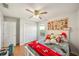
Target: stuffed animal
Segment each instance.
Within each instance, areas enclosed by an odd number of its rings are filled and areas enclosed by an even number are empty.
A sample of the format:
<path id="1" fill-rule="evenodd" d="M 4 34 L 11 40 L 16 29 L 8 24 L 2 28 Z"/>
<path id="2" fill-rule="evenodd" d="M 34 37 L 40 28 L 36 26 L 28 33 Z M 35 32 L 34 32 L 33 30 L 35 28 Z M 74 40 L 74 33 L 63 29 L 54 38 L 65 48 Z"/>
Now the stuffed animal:
<path id="1" fill-rule="evenodd" d="M 61 35 L 64 36 L 65 39 L 67 39 L 67 34 L 64 32 L 62 32 Z"/>
<path id="2" fill-rule="evenodd" d="M 58 43 L 62 43 L 68 41 L 66 40 L 67 38 L 67 34 L 64 32 L 61 33 L 61 34 L 57 36 L 56 40 Z"/>
<path id="3" fill-rule="evenodd" d="M 51 35 L 51 40 L 56 38 L 54 34 L 52 32 Z"/>
<path id="4" fill-rule="evenodd" d="M 49 33 L 48 35 L 47 33 L 45 42 L 48 43 L 49 43 L 51 39 L 51 35 Z"/>
<path id="5" fill-rule="evenodd" d="M 59 35 L 56 37 L 56 41 L 59 43 L 61 43 L 61 35 Z"/>
<path id="6" fill-rule="evenodd" d="M 51 35 L 49 34 L 46 35 L 46 40 L 51 40 Z"/>

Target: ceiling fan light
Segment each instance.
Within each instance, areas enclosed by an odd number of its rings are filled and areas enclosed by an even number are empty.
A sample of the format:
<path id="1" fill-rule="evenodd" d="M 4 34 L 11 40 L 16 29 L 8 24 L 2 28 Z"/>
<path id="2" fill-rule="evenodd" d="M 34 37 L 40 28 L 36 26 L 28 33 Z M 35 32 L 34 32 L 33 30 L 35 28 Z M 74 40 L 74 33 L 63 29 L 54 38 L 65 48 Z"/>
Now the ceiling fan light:
<path id="1" fill-rule="evenodd" d="M 32 17 L 36 18 L 39 18 L 39 15 L 35 15 Z"/>

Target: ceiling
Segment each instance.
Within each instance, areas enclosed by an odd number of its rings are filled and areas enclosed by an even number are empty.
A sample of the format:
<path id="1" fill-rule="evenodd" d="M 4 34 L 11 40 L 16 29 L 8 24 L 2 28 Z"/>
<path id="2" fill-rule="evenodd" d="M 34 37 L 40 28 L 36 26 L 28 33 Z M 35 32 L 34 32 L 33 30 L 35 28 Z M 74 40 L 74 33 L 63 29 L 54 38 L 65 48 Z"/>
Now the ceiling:
<path id="1" fill-rule="evenodd" d="M 24 9 L 28 9 L 26 8 L 33 10 L 37 9 L 41 9 L 43 11 L 47 11 L 48 13 L 49 14 L 45 15 L 42 16 L 43 20 L 47 19 L 51 19 L 52 17 L 57 16 L 61 14 L 65 14 L 75 12 L 79 9 L 79 4 L 77 3 L 9 3 L 8 6 L 9 4 L 9 8 L 8 9 L 3 7 L 2 8 L 2 4 L 0 4 L 0 9 L 3 13 L 4 15 L 9 16 L 18 17 L 26 19 L 28 19 L 29 16 L 31 16 L 31 13 L 28 12 Z M 40 19 L 39 20 L 31 18 L 33 19 L 30 20 L 39 21 Z"/>

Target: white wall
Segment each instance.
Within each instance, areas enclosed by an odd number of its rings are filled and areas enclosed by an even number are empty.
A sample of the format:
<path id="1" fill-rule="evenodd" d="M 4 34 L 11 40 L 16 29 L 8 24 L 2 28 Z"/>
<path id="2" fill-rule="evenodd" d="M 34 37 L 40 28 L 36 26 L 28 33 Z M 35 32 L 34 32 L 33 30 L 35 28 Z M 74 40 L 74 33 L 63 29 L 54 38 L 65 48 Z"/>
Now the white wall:
<path id="1" fill-rule="evenodd" d="M 34 22 L 27 21 L 26 19 L 21 18 L 20 25 L 20 45 L 22 45 L 23 44 L 31 41 L 37 39 L 37 24 Z"/>
<path id="2" fill-rule="evenodd" d="M 1 12 L 0 14 L 0 50 L 1 48 Z"/>
<path id="3" fill-rule="evenodd" d="M 79 29 L 78 25 L 78 21 L 79 21 L 77 17 L 78 16 L 77 13 L 79 12 L 72 12 L 74 13 L 64 14 L 60 14 L 59 16 L 53 17 L 52 18 L 52 19 L 56 19 L 66 17 L 70 18 L 69 19 L 69 26 L 71 27 L 70 36 L 69 42 L 72 44 L 71 47 L 71 51 L 74 52 L 78 53 L 79 55 L 79 46 L 78 48 L 79 43 L 77 42 L 79 42 L 79 38 L 78 34 L 79 30 L 77 29 Z M 40 23 L 45 24 L 46 28 L 47 31 L 47 27 L 46 24 L 47 26 L 47 21 L 45 23 L 45 21 Z M 73 45 L 73 46 L 72 47 L 72 45 Z"/>
<path id="4" fill-rule="evenodd" d="M 78 45 L 77 46 L 79 45 L 79 11 L 78 9 L 78 14 L 77 19 L 78 17 L 77 28 L 77 34 L 78 38 L 77 43 Z M 76 48 L 78 48 L 79 50 L 79 47 Z"/>
<path id="5" fill-rule="evenodd" d="M 0 50 L 2 46 L 2 24 L 3 16 L 1 12 L 0 13 Z"/>

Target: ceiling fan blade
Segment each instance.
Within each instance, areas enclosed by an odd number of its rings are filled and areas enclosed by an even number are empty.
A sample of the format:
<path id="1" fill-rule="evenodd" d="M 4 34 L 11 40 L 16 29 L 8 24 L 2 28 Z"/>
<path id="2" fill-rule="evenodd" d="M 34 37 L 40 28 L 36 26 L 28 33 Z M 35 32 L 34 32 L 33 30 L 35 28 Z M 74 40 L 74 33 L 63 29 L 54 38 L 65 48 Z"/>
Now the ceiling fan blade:
<path id="1" fill-rule="evenodd" d="M 32 13 L 33 13 L 31 10 L 27 9 L 25 10 Z"/>
<path id="2" fill-rule="evenodd" d="M 49 12 L 42 12 L 39 14 L 47 14 Z"/>
<path id="3" fill-rule="evenodd" d="M 41 17 L 38 18 L 43 19 Z"/>
<path id="4" fill-rule="evenodd" d="M 29 18 L 29 19 L 33 17 L 34 16 L 31 16 L 27 18 Z"/>

